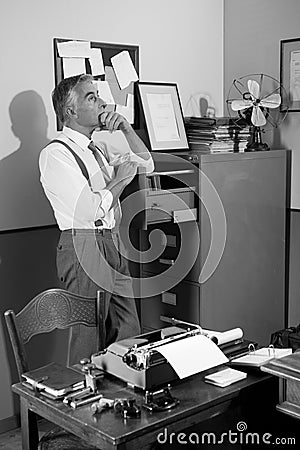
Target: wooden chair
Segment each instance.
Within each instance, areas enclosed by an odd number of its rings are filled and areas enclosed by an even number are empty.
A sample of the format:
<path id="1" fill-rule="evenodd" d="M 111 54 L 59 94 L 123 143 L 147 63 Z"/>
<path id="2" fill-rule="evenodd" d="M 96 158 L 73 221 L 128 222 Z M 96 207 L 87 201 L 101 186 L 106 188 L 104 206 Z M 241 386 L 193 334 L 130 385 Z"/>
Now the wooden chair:
<path id="1" fill-rule="evenodd" d="M 30 369 L 25 349 L 25 347 L 32 337 L 39 334 L 51 332 L 55 329 L 67 329 L 74 325 L 81 324 L 88 326 L 97 328 L 97 347 L 102 350 L 105 345 L 104 311 L 105 309 L 106 293 L 102 291 L 97 291 L 97 297 L 93 298 L 76 295 L 62 289 L 49 289 L 39 294 L 30 301 L 19 313 L 15 314 L 13 310 L 7 310 L 4 315 L 16 363 L 18 373 L 19 381 L 22 381 L 22 374 Z M 58 427 L 45 434 L 39 442 L 37 422 L 35 414 L 27 409 L 21 402 L 20 412 L 21 416 L 22 438 L 23 448 L 28 448 L 29 441 L 42 450 L 88 449 L 95 448 L 87 445 L 82 440 Z M 30 420 L 30 436 L 23 430 L 22 424 L 28 423 Z"/>

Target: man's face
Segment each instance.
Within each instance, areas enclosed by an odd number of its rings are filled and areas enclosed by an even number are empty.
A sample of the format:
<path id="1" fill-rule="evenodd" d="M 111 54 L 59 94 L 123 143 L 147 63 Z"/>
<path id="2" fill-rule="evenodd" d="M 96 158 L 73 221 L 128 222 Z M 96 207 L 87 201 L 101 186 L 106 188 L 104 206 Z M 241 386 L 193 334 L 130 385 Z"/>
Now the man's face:
<path id="1" fill-rule="evenodd" d="M 76 113 L 77 115 L 76 122 L 80 125 L 84 127 L 93 128 L 98 126 L 98 118 L 99 114 L 103 111 L 106 105 L 104 101 L 100 98 L 98 96 L 96 85 L 91 81 L 86 81 L 78 84 L 76 88 L 77 96 L 78 94 L 77 101 Z"/>

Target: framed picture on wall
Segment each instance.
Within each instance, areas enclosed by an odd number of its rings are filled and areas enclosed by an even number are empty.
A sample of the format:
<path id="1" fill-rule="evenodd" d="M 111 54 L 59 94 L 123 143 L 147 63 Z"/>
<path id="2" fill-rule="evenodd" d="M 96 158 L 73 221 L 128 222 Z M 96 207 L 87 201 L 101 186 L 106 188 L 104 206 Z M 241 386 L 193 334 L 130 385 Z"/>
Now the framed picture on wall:
<path id="1" fill-rule="evenodd" d="M 144 123 L 148 136 L 152 151 L 177 150 L 189 150 L 184 124 L 184 120 L 177 86 L 175 83 L 164 83 L 138 82 L 137 85 L 139 99 L 144 118 Z"/>
<path id="2" fill-rule="evenodd" d="M 300 38 L 296 39 L 288 39 L 280 41 L 280 80 L 281 84 L 286 91 L 288 95 L 289 99 L 289 112 L 300 111 Z"/>

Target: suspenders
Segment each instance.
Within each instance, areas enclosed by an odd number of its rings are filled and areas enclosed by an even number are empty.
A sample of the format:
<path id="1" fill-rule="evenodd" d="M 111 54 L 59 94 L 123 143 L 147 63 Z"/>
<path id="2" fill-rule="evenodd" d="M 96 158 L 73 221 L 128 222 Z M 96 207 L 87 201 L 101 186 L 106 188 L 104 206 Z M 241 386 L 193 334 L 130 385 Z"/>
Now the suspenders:
<path id="1" fill-rule="evenodd" d="M 71 152 L 75 159 L 82 172 L 82 173 L 87 180 L 90 186 L 91 186 L 90 180 L 87 169 L 83 161 L 82 160 L 70 146 L 63 141 L 62 141 L 58 139 L 53 139 L 48 145 L 55 142 L 59 143 L 63 145 Z M 99 220 L 95 221 L 95 226 L 102 226 L 103 223 L 101 219 L 97 219 Z"/>
<path id="2" fill-rule="evenodd" d="M 71 152 L 75 159 L 82 172 L 82 173 L 87 180 L 90 186 L 90 181 L 88 172 L 86 167 L 83 161 L 69 145 L 63 141 L 58 139 L 53 139 L 48 145 L 52 143 L 59 143 L 63 145 Z"/>

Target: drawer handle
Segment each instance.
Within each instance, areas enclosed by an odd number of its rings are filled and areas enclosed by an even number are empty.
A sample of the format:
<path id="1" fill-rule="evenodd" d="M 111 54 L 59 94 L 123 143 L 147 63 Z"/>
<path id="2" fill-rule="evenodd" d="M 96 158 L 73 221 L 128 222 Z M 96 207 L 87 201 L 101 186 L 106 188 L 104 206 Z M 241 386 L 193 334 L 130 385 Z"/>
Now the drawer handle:
<path id="1" fill-rule="evenodd" d="M 147 177 L 151 177 L 159 175 L 172 175 L 187 174 L 194 173 L 194 170 L 190 169 L 186 169 L 182 170 L 173 170 L 169 171 L 153 172 L 151 174 L 147 174 Z"/>
<path id="2" fill-rule="evenodd" d="M 170 265 L 174 265 L 175 263 L 176 262 L 172 259 L 169 259 L 159 258 L 159 262 L 162 264 Z"/>
<path id="3" fill-rule="evenodd" d="M 173 214 L 174 222 L 178 223 L 182 222 L 193 221 L 197 220 L 197 209 L 195 208 L 187 208 L 189 209 L 173 211 Z"/>

